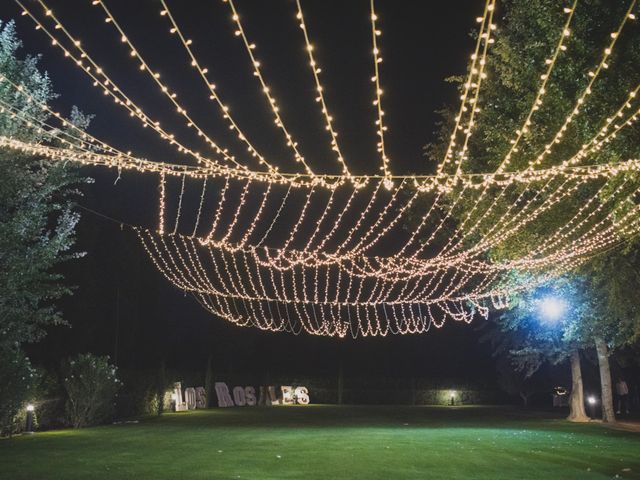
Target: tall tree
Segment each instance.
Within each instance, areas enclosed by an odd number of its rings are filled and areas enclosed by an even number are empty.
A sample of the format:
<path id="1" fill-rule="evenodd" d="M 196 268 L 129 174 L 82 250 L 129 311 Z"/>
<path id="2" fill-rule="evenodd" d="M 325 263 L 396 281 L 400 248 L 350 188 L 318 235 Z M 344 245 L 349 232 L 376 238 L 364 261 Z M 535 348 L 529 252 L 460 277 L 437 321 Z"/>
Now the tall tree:
<path id="1" fill-rule="evenodd" d="M 13 367 L 9 370 L 9 363 L 0 363 L 4 376 L 27 369 L 28 360 L 22 352 L 22 344 L 39 341 L 45 334 L 47 326 L 65 323 L 54 302 L 71 291 L 55 268 L 61 263 L 79 256 L 72 248 L 75 240 L 74 233 L 79 216 L 73 209 L 78 186 L 81 181 L 76 170 L 62 163 L 28 156 L 9 150 L 0 150 L 0 348 L 3 358 L 12 358 Z M 0 23 L 0 101 L 5 108 L 0 116 L 0 135 L 32 142 L 43 141 L 43 133 L 19 118 L 24 115 L 44 122 L 48 116 L 37 103 L 29 100 L 25 94 L 15 90 L 8 81 L 19 86 L 38 102 L 47 103 L 55 97 L 49 76 L 38 67 L 38 56 L 20 56 L 21 43 L 17 36 L 14 23 Z M 0 404 L 11 403 L 4 420 L 11 419 L 21 404 L 4 389 L 0 389 Z M 75 110 L 71 118 L 81 126 L 86 126 L 88 119 Z M 21 113 L 16 116 L 8 115 L 7 104 Z M 16 362 L 24 363 L 25 367 L 16 367 Z"/>
<path id="2" fill-rule="evenodd" d="M 523 335 L 522 330 L 529 331 L 532 327 L 532 322 L 543 320 L 543 312 L 536 310 L 547 289 L 540 289 L 518 295 L 510 309 L 496 320 L 500 327 L 498 341 L 492 340 L 498 354 L 509 348 L 517 367 L 526 368 L 529 373 L 545 360 L 553 362 L 568 357 L 571 363 L 574 391 L 579 392 L 571 399 L 576 402 L 573 411 L 583 402 L 579 349 L 595 348 L 600 372 L 603 422 L 615 422 L 609 355 L 616 350 L 636 344 L 640 336 L 640 311 L 633 293 L 640 288 L 640 252 L 635 244 L 630 244 L 623 250 L 619 250 L 600 256 L 565 278 L 551 283 L 553 293 L 561 298 L 566 310 L 552 330 L 543 330 L 545 334 L 542 338 L 535 334 Z M 547 340 L 553 332 L 563 343 L 549 344 Z"/>
<path id="3" fill-rule="evenodd" d="M 578 0 L 569 28 L 565 30 L 564 23 L 573 3 L 553 0 L 505 0 L 498 3 L 497 30 L 486 64 L 488 78 L 484 81 L 478 102 L 474 105 L 478 110 L 467 154 L 461 161 L 462 172 L 494 172 L 513 148 L 511 142 L 518 132 L 522 134 L 518 149 L 511 154 L 508 171 L 523 170 L 551 146 L 539 167 L 555 166 L 574 155 L 608 122 L 619 107 L 629 100 L 629 95 L 640 83 L 640 32 L 631 20 L 617 37 L 617 43 L 598 79 L 591 86 L 578 114 L 565 126 L 566 119 L 589 84 L 606 47 L 626 15 L 631 2 L 611 2 L 607 0 Z M 486 254 L 493 260 L 515 260 L 547 241 L 551 233 L 570 222 L 587 199 L 596 196 L 595 206 L 617 218 L 638 202 L 636 197 L 610 203 L 611 193 L 625 185 L 625 192 L 633 193 L 639 186 L 636 173 L 582 185 L 543 214 L 528 222 Z M 571 340 L 576 346 L 570 355 L 575 374 L 579 374 L 579 347 L 595 345 L 599 355 L 605 420 L 613 420 L 610 373 L 607 358 L 612 344 L 628 342 L 632 337 L 629 329 L 619 328 L 618 322 L 633 323 L 634 315 L 626 302 L 604 301 L 583 314 L 584 327 L 576 329 Z M 532 198 L 520 186 L 499 194 L 490 188 L 484 196 L 471 192 L 452 215 L 472 242 L 488 233 L 518 198 Z M 604 148 L 590 154 L 586 159 L 591 165 L 637 158 L 640 151 L 637 129 L 624 129 Z M 608 299 L 617 281 L 624 281 L 614 268 L 600 275 L 597 266 L 587 266 L 575 272 L 578 283 L 591 292 L 590 299 Z M 426 147 L 427 157 L 434 163 L 442 161 L 456 115 L 453 106 L 443 109 L 441 126 L 436 141 Z M 547 81 L 543 101 L 525 126 L 525 119 L 539 92 L 541 77 L 562 35 L 569 36 Z M 624 331 L 625 339 L 612 340 L 609 332 Z M 514 288 L 522 285 L 522 275 L 512 275 Z M 451 78 L 463 89 L 464 78 Z M 618 315 L 608 313 L 611 309 L 625 309 Z M 550 195 L 538 192 L 540 203 Z M 558 132 L 562 132 L 561 140 L 554 142 Z M 605 255 L 606 259 L 617 258 L 615 254 Z M 553 180 L 559 185 L 564 179 Z"/>
<path id="4" fill-rule="evenodd" d="M 572 380 L 569 421 L 589 421 L 584 405 L 584 397 L 579 349 L 582 345 L 573 333 L 583 317 L 583 311 L 590 307 L 582 300 L 580 287 L 571 279 L 559 279 L 531 291 L 521 292 L 511 298 L 510 308 L 494 319 L 495 326 L 488 328 L 482 338 L 491 342 L 496 356 L 505 356 L 510 358 L 514 369 L 522 373 L 525 379 L 531 377 L 545 362 L 553 365 L 569 361 Z"/>
<path id="5" fill-rule="evenodd" d="M 615 414 L 613 402 L 612 381 L 609 357 L 615 350 L 632 345 L 640 339 L 640 309 L 634 294 L 640 287 L 640 250 L 636 243 L 630 243 L 624 248 L 598 257 L 580 269 L 579 274 L 584 280 L 584 295 L 589 298 L 589 309 L 584 312 L 582 320 L 576 327 L 573 335 L 586 345 L 590 343 L 595 346 L 600 372 L 603 422 L 615 422 Z"/>

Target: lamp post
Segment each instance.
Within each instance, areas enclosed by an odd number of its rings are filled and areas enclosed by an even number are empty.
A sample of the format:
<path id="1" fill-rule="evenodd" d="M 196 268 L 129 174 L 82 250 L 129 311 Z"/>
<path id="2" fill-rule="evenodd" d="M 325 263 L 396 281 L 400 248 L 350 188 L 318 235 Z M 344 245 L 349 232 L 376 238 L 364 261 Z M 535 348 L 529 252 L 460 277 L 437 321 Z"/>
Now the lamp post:
<path id="1" fill-rule="evenodd" d="M 450 391 L 450 405 L 453 406 L 455 405 L 455 402 L 456 392 L 457 391 L 454 390 Z"/>
<path id="2" fill-rule="evenodd" d="M 26 406 L 26 413 L 27 411 L 26 418 L 25 433 L 33 433 L 34 421 L 34 409 L 35 411 L 34 405 L 30 404 Z"/>

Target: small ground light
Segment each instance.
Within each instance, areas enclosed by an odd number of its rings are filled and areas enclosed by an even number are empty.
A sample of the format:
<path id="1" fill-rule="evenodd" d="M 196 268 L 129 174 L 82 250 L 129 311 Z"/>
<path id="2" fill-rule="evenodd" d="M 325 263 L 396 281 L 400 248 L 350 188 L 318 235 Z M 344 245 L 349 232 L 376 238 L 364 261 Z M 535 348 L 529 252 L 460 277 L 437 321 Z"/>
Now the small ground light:
<path id="1" fill-rule="evenodd" d="M 26 418 L 25 433 L 33 433 L 34 415 L 35 406 L 31 404 L 28 404 L 26 408 L 27 413 Z"/>
<path id="2" fill-rule="evenodd" d="M 589 406 L 590 414 L 591 418 L 595 418 L 595 407 L 597 403 L 597 398 L 592 395 L 587 398 L 587 401 Z"/>

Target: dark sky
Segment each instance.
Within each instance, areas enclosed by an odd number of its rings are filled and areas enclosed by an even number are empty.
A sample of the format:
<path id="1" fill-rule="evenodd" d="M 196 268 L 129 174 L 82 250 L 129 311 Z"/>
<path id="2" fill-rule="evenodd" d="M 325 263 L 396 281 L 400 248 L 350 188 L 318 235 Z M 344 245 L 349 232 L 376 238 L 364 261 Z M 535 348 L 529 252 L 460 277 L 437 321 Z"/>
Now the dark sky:
<path id="1" fill-rule="evenodd" d="M 174 367 L 200 369 L 212 351 L 220 371 L 252 372 L 258 375 L 333 375 L 340 355 L 350 366 L 353 376 L 364 372 L 389 376 L 420 376 L 492 382 L 492 361 L 473 326 L 451 325 L 419 337 L 355 340 L 321 339 L 260 332 L 233 327 L 203 311 L 195 301 L 174 290 L 153 268 L 131 233 L 86 212 L 80 224 L 78 245 L 88 256 L 65 269 L 69 280 L 78 286 L 72 299 L 65 300 L 62 309 L 73 328 L 57 328 L 33 353 L 47 364 L 78 349 L 117 355 L 122 366 L 155 368 L 163 358 Z M 389 130 L 387 140 L 394 173 L 429 171 L 421 155 L 422 146 L 430 139 L 438 117 L 434 112 L 447 102 L 455 102 L 456 90 L 443 79 L 463 73 L 474 43 L 469 34 L 484 3 L 477 0 L 379 0 L 376 5 L 380 19 L 384 104 Z M 342 141 L 343 152 L 355 173 L 377 173 L 374 121 L 369 13 L 367 0 L 305 0 L 303 5 L 317 60 L 321 64 L 326 97 Z M 295 3 L 290 0 L 236 0 L 246 31 L 254 42 L 267 79 L 286 119 L 311 165 L 318 171 L 337 171 L 329 154 L 322 119 L 314 101 L 314 86 L 295 19 Z M 235 38 L 227 4 L 212 0 L 169 0 L 170 7 L 227 104 L 258 147 L 284 167 L 290 166 L 281 135 L 275 128 L 240 41 Z M 97 114 L 89 132 L 106 141 L 138 155 L 165 161 L 181 161 L 148 129 L 143 129 L 97 91 L 79 69 L 54 48 L 10 0 L 0 2 L 0 20 L 15 19 L 27 53 L 43 53 L 42 65 L 50 74 L 60 98 L 54 102 L 62 112 L 77 104 L 84 112 Z M 148 62 L 174 90 L 192 115 L 221 143 L 233 142 L 198 77 L 194 75 L 180 44 L 168 34 L 168 22 L 159 15 L 160 3 L 153 0 L 110 0 L 106 2 Z M 181 133 L 180 120 L 144 73 L 139 72 L 113 29 L 89 0 L 50 0 L 50 7 L 119 85 L 154 116 Z M 157 220 L 157 182 L 131 173 L 114 185 L 116 173 L 93 169 L 85 171 L 97 181 L 85 189 L 84 205 L 126 222 L 150 226 Z M 42 14 L 37 2 L 26 0 L 30 8 Z"/>
<path id="2" fill-rule="evenodd" d="M 470 0 L 454 0 L 445 2 L 380 0 L 377 4 L 381 36 L 383 102 L 389 127 L 388 150 L 396 172 L 426 172 L 420 150 L 434 128 L 434 111 L 447 102 L 455 101 L 455 90 L 442 79 L 463 73 L 474 42 L 468 35 L 484 3 Z M 372 76 L 371 33 L 368 1 L 307 0 L 303 6 L 316 57 L 323 69 L 322 75 L 326 97 L 342 141 L 344 154 L 355 172 L 378 173 L 376 160 Z M 328 150 L 323 120 L 314 101 L 315 88 L 308 65 L 302 37 L 295 19 L 295 3 L 290 0 L 238 0 L 237 6 L 247 33 L 257 46 L 256 53 L 273 93 L 279 101 L 282 115 L 312 166 L 318 171 L 331 171 L 336 168 Z M 292 168 L 279 131 L 275 128 L 241 41 L 235 36 L 228 6 L 220 0 L 168 1 L 169 5 L 186 36 L 194 40 L 192 47 L 215 83 L 218 91 L 250 138 L 282 167 Z M 169 21 L 159 15 L 160 3 L 153 0 L 111 0 L 106 3 L 150 65 L 162 74 L 162 79 L 179 94 L 179 99 L 193 116 L 220 144 L 235 145 L 203 85 L 176 37 L 169 34 Z M 61 96 L 58 106 L 64 110 L 75 104 L 87 112 L 98 113 L 91 132 L 115 145 L 163 160 L 176 160 L 151 131 L 145 130 L 91 86 L 89 79 L 56 49 L 50 46 L 44 33 L 34 31 L 31 19 L 18 17 L 18 27 L 28 52 L 43 52 L 43 65 L 50 73 Z M 141 73 L 113 26 L 104 22 L 104 14 L 88 0 L 65 1 L 53 0 L 46 2 L 101 66 L 151 114 L 173 129 L 179 129 L 182 121 L 145 72 Z M 0 5 L 0 18 L 17 17 L 18 9 L 11 0 Z M 30 9 L 42 15 L 42 9 L 34 0 L 26 0 Z"/>

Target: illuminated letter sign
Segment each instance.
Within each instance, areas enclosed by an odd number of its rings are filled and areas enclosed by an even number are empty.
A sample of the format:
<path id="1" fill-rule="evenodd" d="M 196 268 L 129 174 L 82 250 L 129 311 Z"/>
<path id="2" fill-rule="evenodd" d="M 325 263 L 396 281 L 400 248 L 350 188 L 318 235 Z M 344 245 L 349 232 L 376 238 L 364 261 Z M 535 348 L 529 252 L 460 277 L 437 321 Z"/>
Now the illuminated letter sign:
<path id="1" fill-rule="evenodd" d="M 251 386 L 247 386 L 246 388 L 245 386 L 245 393 L 246 405 L 249 406 L 255 406 L 257 402 L 255 388 Z"/>
<path id="2" fill-rule="evenodd" d="M 233 388 L 233 399 L 235 403 L 236 406 L 244 406 L 246 405 L 246 401 L 245 390 L 243 387 L 237 386 Z"/>
<path id="3" fill-rule="evenodd" d="M 218 401 L 218 407 L 229 407 L 234 406 L 234 404 L 229 393 L 229 390 L 226 383 L 220 382 L 215 382 L 215 389 Z"/>
<path id="4" fill-rule="evenodd" d="M 294 404 L 305 405 L 309 404 L 309 396 L 308 389 L 303 386 L 294 387 L 292 386 L 280 386 L 277 390 L 275 386 L 259 386 L 259 396 L 256 396 L 256 389 L 252 386 L 234 386 L 231 391 L 225 382 L 216 382 L 214 385 L 219 407 L 248 406 L 262 405 L 266 406 L 279 405 L 290 405 Z M 206 393 L 203 387 L 185 389 L 186 405 L 189 409 L 196 408 L 205 408 L 206 404 Z"/>

